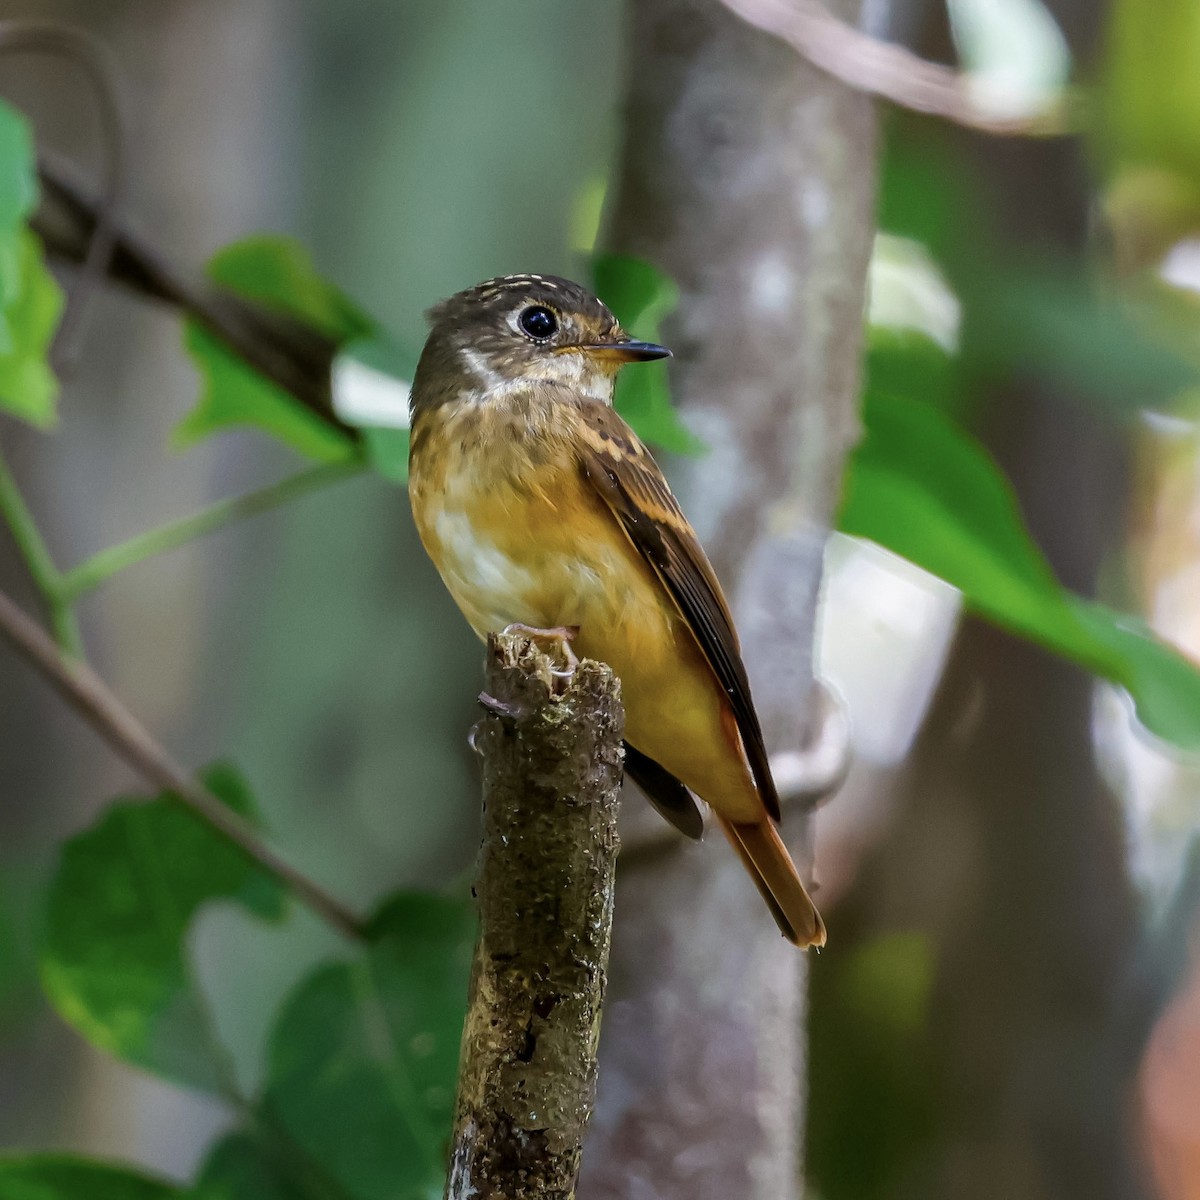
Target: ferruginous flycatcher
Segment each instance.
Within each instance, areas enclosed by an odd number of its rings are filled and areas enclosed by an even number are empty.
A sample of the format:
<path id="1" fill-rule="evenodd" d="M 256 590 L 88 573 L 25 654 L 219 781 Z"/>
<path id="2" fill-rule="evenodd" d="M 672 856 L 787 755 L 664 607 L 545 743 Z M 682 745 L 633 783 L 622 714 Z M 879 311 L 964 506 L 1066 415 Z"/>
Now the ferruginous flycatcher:
<path id="1" fill-rule="evenodd" d="M 653 458 L 612 405 L 615 377 L 622 364 L 666 357 L 666 348 L 629 338 L 603 303 L 580 285 L 554 276 L 514 275 L 490 280 L 437 304 L 413 384 L 409 491 L 419 535 L 453 597 L 479 637 L 515 625 L 570 635 L 577 653 L 609 663 L 621 680 L 626 717 L 627 770 L 666 818 L 692 837 L 703 825 L 690 790 L 710 805 L 786 936 L 799 946 L 823 945 L 826 930 L 777 831 L 779 801 L 728 606 L 710 563 Z"/>

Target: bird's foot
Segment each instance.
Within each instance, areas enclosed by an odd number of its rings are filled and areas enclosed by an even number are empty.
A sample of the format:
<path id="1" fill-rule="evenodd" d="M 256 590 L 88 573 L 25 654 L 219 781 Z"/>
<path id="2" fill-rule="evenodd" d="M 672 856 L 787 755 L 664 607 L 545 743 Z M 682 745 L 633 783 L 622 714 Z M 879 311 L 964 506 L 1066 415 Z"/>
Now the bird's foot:
<path id="1" fill-rule="evenodd" d="M 504 628 L 503 634 L 520 634 L 525 636 L 553 659 L 561 659 L 563 666 L 552 668 L 552 674 L 556 680 L 562 681 L 561 688 L 565 687 L 573 677 L 579 661 L 572 648 L 571 642 L 579 634 L 579 626 L 558 626 L 542 628 L 514 622 Z"/>

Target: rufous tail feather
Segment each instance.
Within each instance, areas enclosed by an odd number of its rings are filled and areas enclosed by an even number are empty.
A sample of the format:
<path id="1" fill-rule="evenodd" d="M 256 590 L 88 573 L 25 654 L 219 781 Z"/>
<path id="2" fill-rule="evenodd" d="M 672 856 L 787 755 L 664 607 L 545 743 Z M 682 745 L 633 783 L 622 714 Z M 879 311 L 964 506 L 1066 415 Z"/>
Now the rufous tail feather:
<path id="1" fill-rule="evenodd" d="M 757 824 L 734 824 L 717 815 L 721 826 L 756 884 L 785 938 L 800 947 L 823 946 L 826 939 L 825 925 L 803 884 L 787 849 L 772 822 L 767 820 Z"/>

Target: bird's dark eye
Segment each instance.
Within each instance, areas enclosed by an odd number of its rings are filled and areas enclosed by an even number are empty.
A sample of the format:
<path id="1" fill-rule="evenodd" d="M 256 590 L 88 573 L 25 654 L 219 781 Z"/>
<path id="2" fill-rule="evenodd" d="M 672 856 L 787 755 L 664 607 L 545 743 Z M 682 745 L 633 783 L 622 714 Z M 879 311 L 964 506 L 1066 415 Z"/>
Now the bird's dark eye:
<path id="1" fill-rule="evenodd" d="M 531 306 L 523 309 L 518 318 L 518 323 L 521 330 L 530 337 L 537 340 L 545 340 L 554 335 L 558 328 L 558 320 L 552 311 L 542 306 Z"/>

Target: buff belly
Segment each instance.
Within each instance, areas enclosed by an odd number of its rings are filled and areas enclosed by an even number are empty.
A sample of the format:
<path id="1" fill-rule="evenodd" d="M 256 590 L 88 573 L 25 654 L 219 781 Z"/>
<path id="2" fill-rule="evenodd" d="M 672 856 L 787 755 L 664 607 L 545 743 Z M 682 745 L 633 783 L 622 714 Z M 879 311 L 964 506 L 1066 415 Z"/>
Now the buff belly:
<path id="1" fill-rule="evenodd" d="M 732 821 L 761 820 L 762 807 L 735 734 L 723 716 L 724 698 L 695 641 L 651 567 L 638 554 L 601 499 L 575 477 L 557 487 L 493 484 L 485 498 L 474 488 L 466 496 L 438 488 L 436 496 L 418 480 L 410 490 L 419 534 L 456 602 L 480 638 L 515 622 L 541 628 L 563 625 L 580 627 L 574 646 L 578 654 L 608 663 L 621 679 L 628 741 L 681 779 L 694 792 Z"/>

